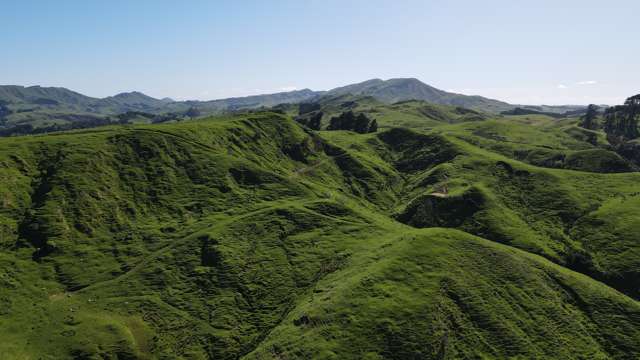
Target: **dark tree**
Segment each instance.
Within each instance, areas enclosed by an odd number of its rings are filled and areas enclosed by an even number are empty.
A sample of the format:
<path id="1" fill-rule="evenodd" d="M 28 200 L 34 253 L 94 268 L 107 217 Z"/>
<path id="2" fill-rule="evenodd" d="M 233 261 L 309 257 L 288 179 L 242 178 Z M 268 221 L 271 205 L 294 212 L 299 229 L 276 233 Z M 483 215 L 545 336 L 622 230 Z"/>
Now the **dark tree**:
<path id="1" fill-rule="evenodd" d="M 323 112 L 316 112 L 311 116 L 309 120 L 308 127 L 312 129 L 313 130 L 320 130 L 321 126 L 321 121 L 323 116 Z"/>
<path id="2" fill-rule="evenodd" d="M 321 106 L 317 103 L 301 103 L 298 105 L 299 115 L 301 115 L 309 113 L 320 110 Z"/>
<path id="3" fill-rule="evenodd" d="M 365 115 L 365 114 L 361 113 L 356 117 L 354 125 L 354 131 L 358 132 L 359 133 L 367 133 L 369 130 L 371 120 Z"/>
<path id="4" fill-rule="evenodd" d="M 328 127 L 327 126 L 327 130 L 342 130 L 343 128 L 343 121 L 342 114 L 341 116 L 333 117 L 330 119 L 330 123 Z"/>
<path id="5" fill-rule="evenodd" d="M 613 106 L 615 107 L 610 107 L 605 110 L 604 115 L 604 120 L 603 129 L 608 135 L 612 135 L 614 132 L 617 125 L 616 116 L 618 106 Z"/>
<path id="6" fill-rule="evenodd" d="M 587 113 L 581 118 L 581 122 L 580 126 L 586 129 L 595 129 L 597 124 L 596 123 L 596 119 L 598 111 L 598 106 L 594 105 L 595 104 L 590 104 L 587 109 Z"/>
<path id="7" fill-rule="evenodd" d="M 185 113 L 186 116 L 190 118 L 195 118 L 200 116 L 201 114 L 200 110 L 195 107 L 190 107 Z"/>
<path id="8" fill-rule="evenodd" d="M 345 130 L 355 130 L 356 118 L 355 114 L 351 111 L 346 111 L 348 112 L 345 112 L 341 115 L 342 119 L 342 129 Z"/>
<path id="9" fill-rule="evenodd" d="M 374 118 L 371 123 L 368 131 L 369 133 L 373 133 L 377 131 L 378 127 L 377 121 Z"/>
<path id="10" fill-rule="evenodd" d="M 297 122 L 313 130 L 320 130 L 321 126 L 321 121 L 323 116 L 323 112 L 312 112 L 314 113 L 309 113 L 302 115 L 297 116 L 295 119 Z"/>
<path id="11" fill-rule="evenodd" d="M 376 120 L 372 120 L 362 113 L 356 115 L 351 111 L 347 111 L 336 117 L 332 117 L 329 125 L 326 130 L 345 130 L 354 131 L 359 133 L 363 133 L 372 132 L 372 125 Z M 377 131 L 377 122 L 374 127 Z"/>

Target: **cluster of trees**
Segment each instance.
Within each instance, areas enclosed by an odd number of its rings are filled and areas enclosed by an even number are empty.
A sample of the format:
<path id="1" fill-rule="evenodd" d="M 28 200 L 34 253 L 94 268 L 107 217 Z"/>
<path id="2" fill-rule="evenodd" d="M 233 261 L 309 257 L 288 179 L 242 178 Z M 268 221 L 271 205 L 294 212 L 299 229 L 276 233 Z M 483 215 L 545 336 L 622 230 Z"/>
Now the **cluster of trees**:
<path id="1" fill-rule="evenodd" d="M 632 140 L 640 137 L 640 133 L 638 130 L 638 123 L 640 119 L 640 94 L 629 98 L 625 101 L 624 105 L 620 105 L 612 107 L 606 109 L 604 115 L 604 130 L 610 138 L 615 138 L 621 141 Z"/>
<path id="2" fill-rule="evenodd" d="M 580 119 L 579 125 L 586 129 L 594 130 L 602 128 L 611 141 L 618 143 L 635 139 L 640 137 L 640 132 L 638 129 L 638 124 L 640 120 L 640 94 L 627 99 L 624 104 L 607 108 L 604 110 L 603 121 L 599 123 L 598 118 L 600 108 L 593 104 L 589 105 L 585 114 Z"/>
<path id="3" fill-rule="evenodd" d="M 300 103 L 298 106 L 298 115 L 295 119 L 297 122 L 313 130 L 321 130 L 321 121 L 324 114 L 321 110 L 321 105 L 318 103 Z"/>
<path id="4" fill-rule="evenodd" d="M 320 111 L 321 107 L 322 106 L 318 103 L 300 103 L 298 106 L 299 115 L 302 115 L 314 112 Z"/>
<path id="5" fill-rule="evenodd" d="M 321 126 L 321 121 L 324 114 L 321 111 L 317 111 L 297 116 L 295 119 L 297 122 L 313 130 L 320 130 Z"/>
<path id="6" fill-rule="evenodd" d="M 202 115 L 202 113 L 199 108 L 194 107 L 190 107 L 185 113 L 185 117 L 186 116 L 190 118 L 196 118 Z"/>
<path id="7" fill-rule="evenodd" d="M 326 130 L 348 130 L 360 133 L 369 133 L 376 132 L 378 128 L 377 122 L 375 119 L 371 119 L 363 113 L 356 114 L 352 111 L 347 111 L 336 117 L 332 117 Z"/>
<path id="8" fill-rule="evenodd" d="M 367 133 L 376 132 L 378 128 L 377 121 L 368 117 L 363 113 L 355 114 L 351 109 L 331 118 L 326 130 L 345 130 L 354 131 L 360 133 Z M 321 110 L 321 105 L 317 103 L 300 103 L 298 109 L 299 115 L 294 119 L 299 123 L 313 130 L 320 130 L 322 125 L 322 119 L 324 114 Z"/>
<path id="9" fill-rule="evenodd" d="M 601 120 L 598 119 L 599 111 L 598 107 L 594 105 L 589 105 L 586 114 L 581 117 L 580 124 L 581 127 L 592 130 L 603 129 L 607 136 L 608 141 L 614 151 L 637 166 L 640 166 L 640 144 L 632 140 L 640 138 L 640 132 L 638 128 L 640 117 L 640 93 L 627 99 L 623 105 L 614 106 L 605 109 Z M 595 145 L 597 141 L 595 133 L 591 133 L 591 137 L 588 141 Z"/>

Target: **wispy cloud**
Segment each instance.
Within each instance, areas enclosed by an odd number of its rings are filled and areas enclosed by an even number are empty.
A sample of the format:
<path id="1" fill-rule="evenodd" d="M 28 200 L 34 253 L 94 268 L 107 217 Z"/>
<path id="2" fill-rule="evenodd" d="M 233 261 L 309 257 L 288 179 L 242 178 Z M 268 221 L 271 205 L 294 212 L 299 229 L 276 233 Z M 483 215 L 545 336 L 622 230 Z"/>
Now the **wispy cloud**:
<path id="1" fill-rule="evenodd" d="M 576 83 L 576 85 L 594 85 L 598 83 L 597 81 L 593 80 L 589 80 L 585 81 L 581 81 Z"/>
<path id="2" fill-rule="evenodd" d="M 569 87 L 563 84 L 558 84 L 557 87 L 559 89 L 566 89 Z"/>

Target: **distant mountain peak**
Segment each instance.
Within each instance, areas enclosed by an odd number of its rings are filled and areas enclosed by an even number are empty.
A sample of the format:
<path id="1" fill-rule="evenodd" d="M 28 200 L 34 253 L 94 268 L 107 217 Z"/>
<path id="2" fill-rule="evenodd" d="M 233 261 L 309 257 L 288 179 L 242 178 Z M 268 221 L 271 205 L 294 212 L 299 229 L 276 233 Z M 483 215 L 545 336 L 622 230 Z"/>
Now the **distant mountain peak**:
<path id="1" fill-rule="evenodd" d="M 477 96 L 470 96 L 450 93 L 428 85 L 416 78 L 392 78 L 387 80 L 373 79 L 358 83 L 336 88 L 327 92 L 327 95 L 340 95 L 347 94 L 371 96 L 380 101 L 388 103 L 394 103 L 399 101 L 414 100 L 421 100 L 437 104 L 459 106 L 481 111 L 498 112 L 512 109 L 513 105 L 500 101 Z"/>
<path id="2" fill-rule="evenodd" d="M 111 97 L 116 98 L 133 98 L 131 97 L 140 98 L 151 99 L 158 100 L 143 93 L 138 91 L 133 91 L 129 92 L 125 92 L 119 93 Z"/>

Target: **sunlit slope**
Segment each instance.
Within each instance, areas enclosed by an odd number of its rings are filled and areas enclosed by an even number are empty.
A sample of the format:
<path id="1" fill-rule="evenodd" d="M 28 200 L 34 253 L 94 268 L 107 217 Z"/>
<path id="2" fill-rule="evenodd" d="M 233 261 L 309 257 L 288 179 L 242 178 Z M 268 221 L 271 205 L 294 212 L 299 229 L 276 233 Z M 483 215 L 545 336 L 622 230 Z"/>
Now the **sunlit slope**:
<path id="1" fill-rule="evenodd" d="M 459 137 L 440 132 L 421 134 L 408 130 L 394 129 L 375 136 L 354 137 L 330 132 L 323 134 L 333 141 L 351 149 L 363 162 L 391 164 L 402 182 L 401 191 L 397 193 L 395 206 L 389 211 L 397 220 L 415 227 L 451 227 L 544 256 L 572 269 L 591 275 L 635 297 L 639 298 L 640 244 L 636 234 L 640 231 L 637 215 L 640 173 L 607 174 L 553 169 L 533 166 L 487 150 Z"/>
<path id="2" fill-rule="evenodd" d="M 353 358 L 386 359 L 535 358 L 562 359 L 586 358 L 593 359 L 632 358 L 638 354 L 635 343 L 639 335 L 640 308 L 637 303 L 583 276 L 568 272 L 539 258 L 455 231 L 438 229 L 408 232 L 391 239 L 367 258 L 342 272 L 331 275 L 319 282 L 312 294 L 302 301 L 248 358 Z"/>
<path id="3" fill-rule="evenodd" d="M 556 119 L 545 116 L 533 115 L 525 116 L 510 116 L 485 122 L 468 122 L 451 126 L 441 127 L 437 130 L 451 136 L 462 139 L 479 147 L 537 166 L 594 172 L 611 173 L 626 172 L 637 170 L 632 164 L 613 151 L 606 139 L 606 134 L 602 131 L 588 130 L 577 126 L 578 118 Z"/>
<path id="4" fill-rule="evenodd" d="M 447 133 L 421 134 L 402 129 L 363 135 L 340 131 L 313 133 L 280 114 L 260 113 L 180 124 L 104 128 L 97 130 L 0 140 L 1 247 L 0 258 L 0 354 L 4 358 L 249 358 L 508 358 L 636 358 L 640 353 L 640 307 L 633 279 L 638 273 L 635 211 L 637 210 L 638 174 L 602 174 L 543 168 L 525 164 Z"/>
<path id="5" fill-rule="evenodd" d="M 323 113 L 322 122 L 325 128 L 332 117 L 337 116 L 346 111 L 351 111 L 365 114 L 369 117 L 375 119 L 381 128 L 402 127 L 416 129 L 431 129 L 446 124 L 455 124 L 463 122 L 480 121 L 487 119 L 494 115 L 457 106 L 441 105 L 418 100 L 408 100 L 395 103 L 387 104 L 369 96 L 346 95 L 324 96 L 312 101 L 314 105 Z M 282 105 L 281 109 L 294 116 L 299 114 L 299 105 Z"/>

